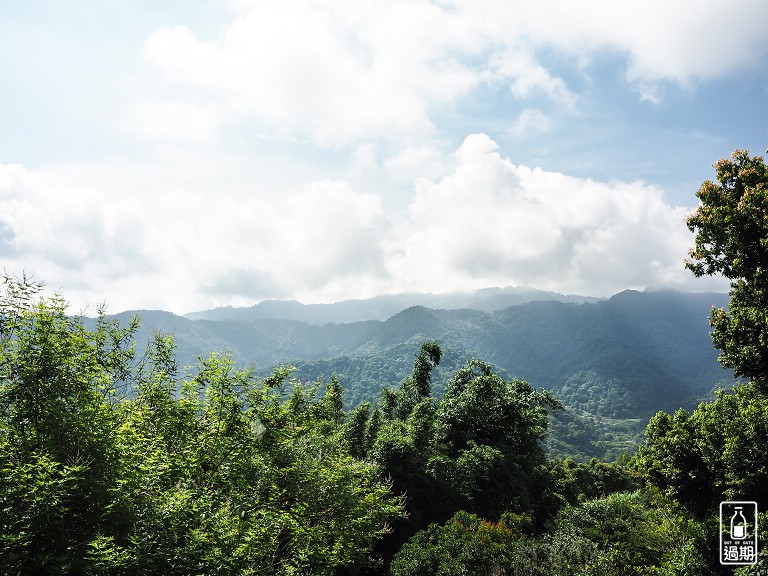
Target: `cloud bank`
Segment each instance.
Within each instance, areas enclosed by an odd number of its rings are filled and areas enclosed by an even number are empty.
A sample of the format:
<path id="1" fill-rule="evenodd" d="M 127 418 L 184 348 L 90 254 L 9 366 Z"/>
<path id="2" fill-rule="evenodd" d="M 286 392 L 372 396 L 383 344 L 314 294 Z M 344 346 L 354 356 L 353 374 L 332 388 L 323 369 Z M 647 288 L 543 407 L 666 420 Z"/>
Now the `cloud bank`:
<path id="1" fill-rule="evenodd" d="M 17 271 L 25 267 L 55 288 L 63 286 L 79 306 L 108 300 L 114 309 L 149 307 L 181 312 L 224 304 L 248 304 L 267 298 L 297 298 L 310 302 L 406 291 L 448 292 L 497 285 L 523 285 L 554 290 L 604 296 L 629 287 L 659 286 L 703 289 L 703 283 L 694 283 L 681 264 L 692 239 L 684 225 L 685 208 L 668 205 L 659 189 L 639 183 L 597 182 L 519 165 L 501 156 L 494 141 L 485 134 L 473 134 L 456 150 L 453 163 L 441 177 L 417 179 L 405 218 L 386 212 L 378 195 L 358 192 L 343 180 L 317 180 L 295 190 L 222 189 L 215 197 L 194 171 L 181 180 L 172 167 L 120 165 L 54 167 L 31 171 L 17 165 L 0 165 L 0 248 L 6 267 Z M 135 175 L 154 174 L 139 185 Z"/>
<path id="2" fill-rule="evenodd" d="M 545 0 L 534 3 L 520 1 L 440 2 L 394 0 L 390 2 L 340 0 L 320 3 L 309 0 L 269 0 L 231 3 L 236 15 L 232 23 L 213 38 L 200 38 L 187 26 L 164 27 L 148 36 L 144 48 L 146 60 L 158 74 L 165 96 L 146 100 L 136 110 L 130 124 L 144 137 L 216 140 L 218 132 L 241 122 L 254 122 L 273 136 L 306 138 L 321 146 L 334 148 L 363 140 L 383 139 L 400 143 L 433 136 L 443 119 L 480 90 L 501 91 L 523 103 L 542 98 L 552 115 L 574 113 L 579 99 L 564 77 L 545 65 L 541 55 L 554 54 L 589 79 L 595 64 L 608 53 L 624 61 L 623 76 L 642 99 L 659 103 L 664 83 L 686 86 L 741 71 L 761 61 L 768 49 L 763 23 L 768 20 L 768 4 L 751 0 L 705 0 L 694 5 L 657 0 L 618 3 L 607 0 Z M 546 112 L 526 104 L 512 129 L 545 128 L 552 122 Z"/>
<path id="3" fill-rule="evenodd" d="M 701 100 L 715 101 L 751 71 L 766 75 L 768 3 L 756 0 L 703 0 L 697 3 L 587 1 L 349 0 L 230 0 L 206 3 L 178 3 L 167 13 L 128 3 L 119 12 L 93 12 L 87 26 L 69 10 L 57 9 L 65 25 L 53 27 L 29 12 L 0 25 L 8 54 L 26 54 L 30 61 L 0 62 L 15 89 L 2 93 L 11 105 L 0 107 L 0 119 L 9 126 L 1 149 L 21 163 L 0 156 L 0 260 L 9 271 L 34 273 L 81 307 L 107 300 L 113 309 L 162 308 L 180 312 L 226 304 L 245 305 L 267 298 L 296 298 L 310 303 L 407 291 L 443 292 L 514 284 L 601 296 L 632 287 L 725 288 L 722 280 L 693 280 L 682 265 L 692 238 L 685 226 L 699 171 L 672 178 L 686 201 L 671 201 L 669 191 L 636 178 L 684 172 L 683 163 L 702 167 L 730 151 L 720 133 L 742 138 L 733 118 L 699 130 L 717 106 L 698 107 L 697 90 L 718 85 Z M 116 42 L 89 29 L 111 30 L 116 18 L 125 23 Z M 762 94 L 749 93 L 748 115 L 760 116 Z M 736 93 L 726 104 L 735 111 L 745 93 Z M 205 13 L 216 13 L 215 23 L 200 22 Z M 618 180 L 594 174 L 632 174 Z M 749 117 L 749 131 L 761 120 Z M 670 93 L 678 99 L 665 109 Z"/>
<path id="4" fill-rule="evenodd" d="M 453 172 L 436 181 L 424 180 L 417 183 L 415 199 L 412 205 L 409 233 L 402 240 L 407 249 L 407 262 L 438 282 L 445 274 L 470 287 L 507 282 L 564 291 L 570 290 L 603 295 L 628 287 L 642 287 L 649 284 L 672 286 L 686 283 L 682 262 L 692 238 L 683 224 L 687 209 L 668 205 L 661 190 L 639 183 L 597 182 L 517 165 L 499 155 L 496 144 L 486 135 L 476 134 L 468 137 L 456 153 L 456 164 Z"/>

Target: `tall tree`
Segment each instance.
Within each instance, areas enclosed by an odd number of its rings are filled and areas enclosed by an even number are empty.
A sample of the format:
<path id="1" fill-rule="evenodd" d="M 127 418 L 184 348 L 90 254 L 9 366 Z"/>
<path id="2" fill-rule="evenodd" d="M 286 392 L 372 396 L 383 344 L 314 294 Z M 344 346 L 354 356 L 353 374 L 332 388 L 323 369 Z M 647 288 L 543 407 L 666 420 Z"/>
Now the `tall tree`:
<path id="1" fill-rule="evenodd" d="M 419 351 L 416 355 L 412 375 L 404 380 L 399 391 L 399 408 L 400 416 L 403 420 L 408 417 L 418 403 L 430 396 L 431 392 L 431 378 L 432 370 L 439 365 L 442 357 L 442 350 L 436 342 L 431 341 L 422 343 Z"/>
<path id="2" fill-rule="evenodd" d="M 0 302 L 0 562 L 9 573 L 31 573 L 44 567 L 48 573 L 77 573 L 85 568 L 84 551 L 101 530 L 117 478 L 118 444 L 114 435 L 120 421 L 117 406 L 120 385 L 132 358 L 132 335 L 136 325 L 122 329 L 101 313 L 93 331 L 86 330 L 81 321 L 66 314 L 67 303 L 60 297 L 40 298 L 41 284 L 6 275 Z"/>
<path id="3" fill-rule="evenodd" d="M 687 218 L 688 229 L 696 233 L 695 245 L 685 266 L 697 276 L 720 274 L 731 280 L 731 300 L 729 309 L 713 309 L 710 319 L 714 344 L 721 350 L 720 361 L 725 367 L 733 368 L 736 375 L 751 378 L 759 390 L 768 391 L 768 168 L 761 156 L 750 157 L 747 150 L 736 150 L 729 159 L 722 159 L 714 164 L 717 182 L 705 181 L 697 193 L 701 205 Z"/>

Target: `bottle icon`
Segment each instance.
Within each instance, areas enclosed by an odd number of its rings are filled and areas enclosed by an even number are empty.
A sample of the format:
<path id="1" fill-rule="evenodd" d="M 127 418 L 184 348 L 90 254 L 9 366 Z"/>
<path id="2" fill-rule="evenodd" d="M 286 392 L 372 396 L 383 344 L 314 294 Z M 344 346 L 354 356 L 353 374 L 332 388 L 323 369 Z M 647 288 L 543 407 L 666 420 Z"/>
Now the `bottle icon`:
<path id="1" fill-rule="evenodd" d="M 731 538 L 740 540 L 746 538 L 747 534 L 747 522 L 745 517 L 742 512 L 742 507 L 734 507 L 735 511 L 730 521 L 730 528 Z"/>
<path id="2" fill-rule="evenodd" d="M 719 519 L 720 532 L 719 545 L 720 564 L 724 566 L 741 566 L 757 564 L 758 542 L 758 516 L 757 503 L 753 501 L 724 501 L 720 502 Z"/>

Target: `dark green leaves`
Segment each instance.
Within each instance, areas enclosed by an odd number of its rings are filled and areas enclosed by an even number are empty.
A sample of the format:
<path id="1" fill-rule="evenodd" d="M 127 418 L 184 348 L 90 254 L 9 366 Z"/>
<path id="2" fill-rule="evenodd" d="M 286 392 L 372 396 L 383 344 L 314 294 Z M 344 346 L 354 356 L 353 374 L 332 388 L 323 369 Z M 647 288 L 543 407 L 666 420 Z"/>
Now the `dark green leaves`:
<path id="1" fill-rule="evenodd" d="M 719 184 L 708 181 L 703 183 L 697 195 L 702 203 L 687 219 L 688 228 L 696 234 L 695 247 L 689 252 L 690 258 L 685 265 L 697 276 L 720 274 L 732 280 L 730 309 L 713 309 L 709 319 L 713 329 L 713 342 L 722 352 L 720 360 L 724 367 L 734 368 L 736 375 L 749 377 L 757 382 L 759 389 L 768 390 L 768 279 L 768 169 L 762 157 L 750 157 L 747 151 L 737 149 L 730 159 L 723 159 L 714 164 Z"/>
<path id="2" fill-rule="evenodd" d="M 0 347 L 0 563 L 9 573 L 162 574 L 334 574 L 339 567 L 355 570 L 369 563 L 368 551 L 403 509 L 375 464 L 352 457 L 341 440 L 345 426 L 340 384 L 332 380 L 321 397 L 318 385 L 304 385 L 291 379 L 290 370 L 282 367 L 262 381 L 251 371 L 237 370 L 228 356 L 213 354 L 180 375 L 171 338 L 157 334 L 145 355 L 137 359 L 131 337 L 139 322 L 133 319 L 125 329 L 101 313 L 89 331 L 82 319 L 66 316 L 66 303 L 58 297 L 34 299 L 35 288 L 7 278 L 7 291 L 0 304 L 4 324 Z M 364 446 L 375 432 L 364 415 L 360 436 Z"/>
<path id="3" fill-rule="evenodd" d="M 672 416 L 660 413 L 651 420 L 646 431 L 646 442 L 639 452 L 639 464 L 653 484 L 667 491 L 689 507 L 693 512 L 703 517 L 715 510 L 720 500 L 756 500 L 760 510 L 768 505 L 768 454 L 763 447 L 768 433 L 768 401 L 763 395 L 755 395 L 750 386 L 738 387 L 733 394 L 721 391 L 714 402 L 701 404 L 691 415 L 681 409 Z"/>
<path id="4" fill-rule="evenodd" d="M 741 278 L 749 280 L 767 271 L 768 257 L 768 170 L 761 156 L 750 157 L 748 151 L 736 150 L 730 159 L 721 159 L 715 165 L 718 184 L 708 181 L 703 183 L 697 194 L 702 204 L 687 219 L 688 228 L 697 234 L 695 246 L 689 253 L 691 259 L 685 265 L 698 276 L 719 273 L 732 280 Z"/>

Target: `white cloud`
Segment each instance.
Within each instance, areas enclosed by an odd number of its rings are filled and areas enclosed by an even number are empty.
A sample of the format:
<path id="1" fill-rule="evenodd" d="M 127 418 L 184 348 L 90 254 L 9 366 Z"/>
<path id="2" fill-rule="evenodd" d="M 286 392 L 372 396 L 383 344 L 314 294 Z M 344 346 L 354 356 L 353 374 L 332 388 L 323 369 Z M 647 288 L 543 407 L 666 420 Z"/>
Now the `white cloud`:
<path id="1" fill-rule="evenodd" d="M 510 82 L 509 90 L 519 99 L 529 98 L 538 94 L 543 94 L 566 111 L 573 111 L 576 104 L 576 97 L 568 88 L 563 79 L 552 76 L 548 70 L 536 61 L 535 57 L 525 45 L 509 44 L 493 54 L 489 61 L 490 78 L 503 83 Z"/>
<path id="2" fill-rule="evenodd" d="M 154 96 L 139 103 L 129 119 L 133 131 L 150 138 L 215 143 L 218 130 L 245 122 L 256 122 L 258 129 L 271 136 L 306 139 L 325 148 L 356 147 L 360 141 L 389 141 L 405 147 L 415 147 L 436 136 L 436 117 L 460 107 L 465 98 L 480 90 L 505 90 L 528 108 L 530 99 L 550 101 L 559 112 L 572 113 L 578 108 L 578 96 L 565 80 L 542 63 L 542 53 L 575 70 L 589 70 L 585 64 L 608 51 L 625 59 L 624 74 L 643 100 L 660 101 L 659 83 L 669 81 L 682 85 L 731 74 L 765 58 L 768 43 L 762 24 L 768 20 L 768 3 L 752 0 L 703 0 L 694 5 L 657 0 L 618 3 L 611 0 L 545 0 L 537 3 L 494 0 L 480 3 L 461 0 L 448 4 L 400 0 L 389 2 L 340 0 L 320 3 L 309 0 L 270 0 L 229 3 L 234 15 L 231 24 L 205 40 L 186 26 L 158 28 L 145 42 L 145 58 L 160 77 L 152 79 Z"/>
<path id="3" fill-rule="evenodd" d="M 632 15 L 636 19 L 632 26 L 626 24 L 625 37 L 631 56 L 627 75 L 630 80 L 672 79 L 681 82 L 686 82 L 700 78 L 712 78 L 732 73 L 749 64 L 758 62 L 768 46 L 763 24 L 768 18 L 768 6 L 763 2 L 748 0 L 727 1 L 723 0 L 709 0 L 690 5 L 655 0 L 651 2 L 637 3 Z"/>
<path id="4" fill-rule="evenodd" d="M 668 205 L 661 190 L 641 183 L 599 182 L 517 165 L 500 154 L 494 141 L 485 134 L 473 134 L 457 149 L 452 163 L 443 158 L 438 177 L 417 179 L 407 216 L 387 212 L 380 196 L 355 190 L 346 180 L 316 179 L 292 188 L 270 188 L 248 178 L 241 165 L 221 162 L 199 165 L 184 157 L 159 164 L 110 162 L 101 164 L 48 166 L 33 170 L 19 165 L 0 165 L 0 253 L 9 272 L 25 269 L 59 289 L 79 308 L 106 300 L 113 310 L 141 307 L 186 311 L 226 304 L 249 304 L 264 298 L 297 298 L 307 303 L 414 290 L 443 292 L 514 283 L 566 292 L 605 295 L 630 287 L 659 285 L 699 289 L 712 285 L 694 281 L 681 265 L 692 239 L 683 222 L 686 209 Z M 427 149 L 408 152 L 400 161 L 429 165 L 434 154 Z"/>
<path id="5" fill-rule="evenodd" d="M 362 10 L 346 3 L 337 3 L 321 8 L 310 1 L 259 2 L 245 9 L 220 38 L 202 42 L 188 29 L 180 27 L 158 30 L 147 39 L 145 50 L 147 57 L 174 90 L 189 86 L 218 102 L 221 120 L 251 116 L 268 125 L 277 133 L 306 135 L 323 146 L 336 146 L 360 138 L 373 138 L 384 135 L 422 133 L 431 129 L 427 106 L 431 103 L 448 102 L 476 82 L 472 72 L 452 61 L 448 52 L 454 49 L 446 36 L 425 34 L 420 28 L 435 25 L 439 27 L 450 18 L 427 3 L 371 4 Z M 380 25 L 387 34 L 379 33 Z"/>
<path id="6" fill-rule="evenodd" d="M 158 10 L 134 7 L 115 39 L 66 26 L 54 30 L 32 13 L 24 22 L 8 21 L 15 32 L 5 44 L 32 49 L 34 67 L 21 57 L 1 64 L 15 88 L 5 92 L 4 161 L 27 164 L 0 164 L 0 258 L 9 270 L 27 269 L 81 305 L 107 300 L 114 309 L 143 306 L 183 311 L 221 304 L 247 304 L 264 297 L 296 297 L 310 302 L 406 290 L 442 291 L 515 283 L 572 292 L 605 294 L 631 286 L 655 284 L 700 288 L 709 284 L 691 278 L 681 265 L 692 239 L 683 225 L 684 208 L 670 205 L 660 189 L 638 182 L 593 181 L 519 165 L 517 145 L 549 166 L 571 166 L 581 174 L 686 172 L 679 155 L 665 168 L 660 150 L 684 149 L 690 165 L 712 162 L 709 150 L 748 131 L 701 122 L 701 135 L 689 135 L 700 102 L 693 96 L 689 122 L 634 133 L 633 110 L 623 101 L 602 111 L 599 126 L 592 117 L 597 92 L 623 77 L 645 101 L 659 102 L 673 88 L 721 78 L 736 82 L 746 66 L 763 75 L 768 51 L 768 3 L 758 0 L 702 0 L 693 5 L 685 2 L 592 0 L 501 0 L 434 2 L 426 0 L 227 0 L 228 12 L 215 3 Z M 681 191 L 699 177 L 689 171 L 676 182 Z M 471 132 L 488 132 L 511 149 L 501 154 L 491 137 Z M 189 20 L 207 13 L 216 15 L 208 24 Z M 604 65 L 618 67 L 606 84 Z M 62 48 L 50 63 L 50 46 Z M 673 117 L 659 114 L 649 124 Z M 97 21 L 115 19 L 107 11 Z"/>
<path id="7" fill-rule="evenodd" d="M 508 84 L 510 91 L 522 99 L 538 93 L 571 107 L 574 99 L 563 82 L 539 65 L 524 46 L 501 44 L 472 22 L 463 10 L 452 10 L 425 1 L 317 3 L 305 0 L 238 3 L 239 16 L 219 37 L 202 41 L 189 29 L 182 26 L 157 30 L 145 42 L 145 56 L 160 74 L 169 98 L 182 100 L 169 116 L 159 104 L 156 111 L 148 103 L 138 112 L 140 125 L 155 127 L 154 116 L 164 116 L 166 123 L 175 121 L 174 114 L 213 118 L 221 125 L 254 117 L 276 135 L 306 137 L 325 147 L 343 146 L 362 140 L 414 141 L 432 135 L 435 110 L 449 109 L 483 83 Z M 196 111 L 186 96 L 192 89 L 202 104 Z"/>
<path id="8" fill-rule="evenodd" d="M 659 189 L 639 183 L 602 183 L 521 166 L 501 157 L 494 142 L 484 134 L 468 136 L 456 154 L 456 165 L 452 173 L 438 180 L 422 180 L 417 185 L 408 232 L 402 235 L 402 251 L 396 263 L 398 277 L 414 279 L 411 289 L 434 290 L 439 286 L 445 291 L 495 285 L 518 284 L 562 291 L 606 295 L 626 288 L 661 285 L 694 286 L 682 264 L 693 239 L 684 226 L 685 209 L 668 205 Z"/>
<path id="9" fill-rule="evenodd" d="M 516 135 L 521 136 L 531 132 L 536 132 L 543 133 L 551 131 L 553 124 L 552 119 L 540 110 L 533 108 L 524 108 L 512 126 L 512 130 Z"/>
<path id="10" fill-rule="evenodd" d="M 768 18 L 768 4 L 757 0 L 703 0 L 695 3 L 658 0 L 619 2 L 611 0 L 586 0 L 579 2 L 564 0 L 545 0 L 535 3 L 498 0 L 481 4 L 460 0 L 458 10 L 472 16 L 479 26 L 500 43 L 521 42 L 534 51 L 544 47 L 554 48 L 562 53 L 576 58 L 581 64 L 608 50 L 624 56 L 627 60 L 625 76 L 645 96 L 652 94 L 651 85 L 661 81 L 672 81 L 682 85 L 733 74 L 764 59 L 768 46 L 763 24 Z"/>
<path id="11" fill-rule="evenodd" d="M 0 166 L 0 252 L 9 271 L 27 270 L 56 288 L 62 287 L 77 308 L 107 300 L 113 308 L 157 307 L 180 312 L 220 303 L 249 303 L 267 297 L 323 295 L 325 286 L 351 277 L 376 279 L 386 275 L 380 243 L 389 231 L 379 197 L 355 192 L 344 181 L 315 181 L 296 190 L 279 193 L 255 188 L 248 192 L 227 187 L 213 194 L 192 166 L 186 179 L 179 178 L 174 167 L 111 164 L 105 165 L 49 167 L 32 171 L 19 166 Z"/>

